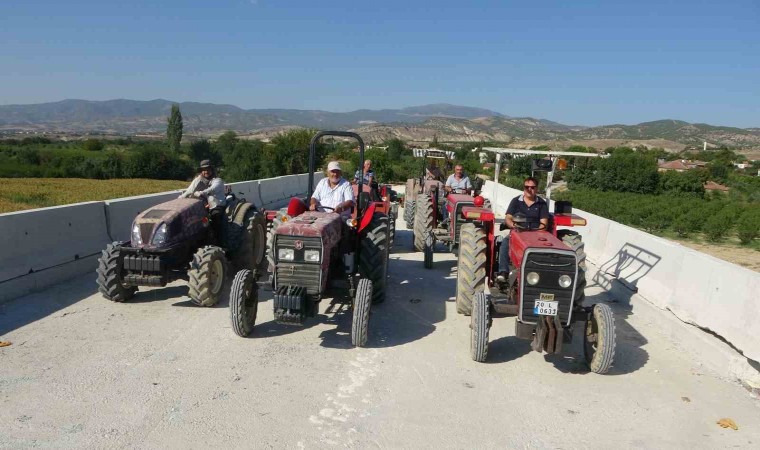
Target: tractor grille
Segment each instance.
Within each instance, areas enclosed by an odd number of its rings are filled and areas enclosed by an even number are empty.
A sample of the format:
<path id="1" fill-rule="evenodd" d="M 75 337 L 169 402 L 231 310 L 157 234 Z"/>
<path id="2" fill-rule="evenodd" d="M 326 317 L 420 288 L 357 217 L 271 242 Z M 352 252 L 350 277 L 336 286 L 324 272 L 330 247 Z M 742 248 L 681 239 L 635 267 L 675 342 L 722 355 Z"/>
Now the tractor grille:
<path id="1" fill-rule="evenodd" d="M 153 230 L 155 223 L 140 223 L 139 226 L 140 236 L 143 244 L 150 244 Z"/>
<path id="2" fill-rule="evenodd" d="M 321 239 L 313 237 L 290 236 L 278 235 L 276 241 L 275 249 L 288 248 L 295 248 L 296 241 L 300 241 L 304 244 L 302 249 L 294 251 L 295 255 L 294 261 L 278 261 L 276 265 L 276 287 L 285 286 L 300 286 L 305 287 L 308 295 L 315 295 L 320 293 L 322 273 L 322 265 L 319 263 L 310 263 L 304 262 L 304 250 L 317 250 L 321 252 Z M 321 253 L 321 257 L 325 256 Z"/>
<path id="3" fill-rule="evenodd" d="M 528 323 L 537 323 L 538 316 L 533 313 L 534 302 L 539 299 L 541 293 L 554 295 L 554 301 L 558 301 L 558 315 L 563 325 L 568 325 L 573 304 L 573 297 L 576 273 L 576 264 L 575 255 L 570 253 L 548 252 L 529 252 L 525 258 L 521 274 L 521 284 L 523 288 L 520 315 L 522 321 Z M 568 288 L 561 288 L 558 282 L 560 275 L 569 275 L 573 280 L 573 285 Z M 539 283 L 533 286 L 527 284 L 526 277 L 529 272 L 535 272 L 539 274 Z"/>

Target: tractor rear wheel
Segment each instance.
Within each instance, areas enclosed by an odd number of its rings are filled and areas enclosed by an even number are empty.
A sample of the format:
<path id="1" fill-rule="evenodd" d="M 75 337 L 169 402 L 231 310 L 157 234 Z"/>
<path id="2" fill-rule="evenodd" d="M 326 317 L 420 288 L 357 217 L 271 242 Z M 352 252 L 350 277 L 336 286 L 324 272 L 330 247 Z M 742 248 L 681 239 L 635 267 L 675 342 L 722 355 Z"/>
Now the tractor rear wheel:
<path id="1" fill-rule="evenodd" d="M 212 246 L 205 246 L 198 250 L 194 255 L 188 272 L 189 284 L 189 296 L 192 302 L 199 306 L 209 307 L 215 305 L 220 299 L 225 279 L 227 269 L 224 251 L 220 247 Z"/>
<path id="2" fill-rule="evenodd" d="M 123 302 L 132 298 L 137 290 L 136 286 L 126 286 L 122 284 L 121 269 L 119 259 L 119 251 L 117 247 L 126 243 L 117 242 L 107 245 L 106 249 L 102 251 L 97 270 L 96 269 L 98 289 L 105 298 L 111 301 L 118 302 Z"/>
<path id="3" fill-rule="evenodd" d="M 584 355 L 591 371 L 595 373 L 602 374 L 606 373 L 612 365 L 614 360 L 616 348 L 616 331 L 613 313 L 610 307 L 605 304 L 595 304 L 591 313 L 585 324 L 584 343 Z"/>
<path id="4" fill-rule="evenodd" d="M 352 343 L 355 347 L 364 347 L 368 339 L 368 329 L 371 305 L 373 294 L 373 282 L 365 277 L 359 280 L 353 304 L 353 311 L 351 337 Z"/>
<path id="5" fill-rule="evenodd" d="M 228 243 L 229 247 L 228 250 L 233 256 L 232 260 L 234 268 L 237 270 L 247 269 L 253 272 L 254 278 L 258 278 L 258 269 L 264 256 L 266 244 L 265 221 L 262 215 L 251 207 L 245 209 L 241 209 L 231 222 L 228 222 Z"/>
<path id="6" fill-rule="evenodd" d="M 233 330 L 238 336 L 247 337 L 253 330 L 257 316 L 258 298 L 258 289 L 252 270 L 241 270 L 236 275 L 232 283 L 229 303 L 230 309 L 230 314 Z"/>
<path id="7" fill-rule="evenodd" d="M 558 238 L 562 240 L 562 242 L 573 250 L 576 254 L 578 262 L 578 272 L 577 281 L 575 289 L 574 304 L 576 307 L 580 307 L 585 299 L 585 288 L 587 284 L 586 275 L 587 267 L 586 260 L 585 245 L 582 240 L 582 236 L 575 231 L 571 230 L 559 230 L 557 233 Z"/>
<path id="8" fill-rule="evenodd" d="M 415 200 L 410 199 L 405 201 L 404 212 L 404 218 L 406 225 L 407 229 L 413 229 L 414 224 L 415 210 Z"/>
<path id="9" fill-rule="evenodd" d="M 486 279 L 486 265 L 487 261 L 486 254 L 487 247 L 485 232 L 471 223 L 464 223 L 460 232 L 460 239 L 457 276 L 456 307 L 458 314 L 470 315 L 472 311 L 474 293 L 485 291 Z"/>
<path id="10" fill-rule="evenodd" d="M 416 251 L 424 251 L 425 247 L 425 241 L 432 232 L 434 217 L 434 207 L 432 199 L 428 194 L 419 194 L 417 197 L 414 221 L 414 247 Z"/>
<path id="11" fill-rule="evenodd" d="M 386 281 L 388 264 L 389 242 L 389 231 L 388 216 L 376 212 L 367 228 L 366 234 L 361 238 L 361 250 L 359 254 L 359 271 L 363 278 L 367 278 L 372 281 L 373 289 L 372 303 L 380 303 L 384 301 L 386 296 Z"/>
<path id="12" fill-rule="evenodd" d="M 485 292 L 476 292 L 473 302 L 470 329 L 471 327 L 471 336 L 470 349 L 472 360 L 479 362 L 484 362 L 487 358 L 490 322 L 490 306 Z"/>

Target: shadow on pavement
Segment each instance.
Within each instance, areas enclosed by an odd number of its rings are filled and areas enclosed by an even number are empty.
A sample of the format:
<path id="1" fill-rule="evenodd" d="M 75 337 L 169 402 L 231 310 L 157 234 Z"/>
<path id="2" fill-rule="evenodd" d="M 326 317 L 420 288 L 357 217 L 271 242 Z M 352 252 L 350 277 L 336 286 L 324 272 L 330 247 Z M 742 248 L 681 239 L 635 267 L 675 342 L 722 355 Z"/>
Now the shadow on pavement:
<path id="1" fill-rule="evenodd" d="M 92 295 L 97 293 L 97 287 L 94 274 L 88 274 L 73 279 L 38 293 L 31 294 L 0 304 L 0 337 L 12 331 L 51 315 L 60 310 L 67 308 Z"/>
<path id="2" fill-rule="evenodd" d="M 530 347 L 530 341 L 520 339 L 515 336 L 505 336 L 489 342 L 488 353 L 486 363 L 491 364 L 507 363 L 523 357 L 532 351 Z"/>

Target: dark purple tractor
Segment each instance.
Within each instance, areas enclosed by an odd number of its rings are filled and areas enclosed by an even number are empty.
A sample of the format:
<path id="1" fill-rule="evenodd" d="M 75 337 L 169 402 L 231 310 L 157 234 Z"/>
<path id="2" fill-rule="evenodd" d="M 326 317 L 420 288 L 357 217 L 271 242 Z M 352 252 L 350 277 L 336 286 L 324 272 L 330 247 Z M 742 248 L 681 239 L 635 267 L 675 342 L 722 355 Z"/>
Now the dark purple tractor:
<path id="1" fill-rule="evenodd" d="M 132 223 L 130 241 L 115 242 L 108 245 L 102 253 L 97 270 L 97 282 L 99 290 L 106 299 L 117 302 L 123 302 L 132 298 L 139 286 L 162 287 L 177 279 L 187 280 L 189 285 L 189 296 L 192 302 L 200 306 L 212 306 L 218 302 L 230 266 L 235 270 L 250 269 L 256 278 L 264 256 L 266 223 L 264 215 L 252 204 L 228 191 L 223 236 L 214 236 L 209 223 L 208 212 L 203 200 L 191 198 L 180 198 L 156 205 L 140 213 Z"/>

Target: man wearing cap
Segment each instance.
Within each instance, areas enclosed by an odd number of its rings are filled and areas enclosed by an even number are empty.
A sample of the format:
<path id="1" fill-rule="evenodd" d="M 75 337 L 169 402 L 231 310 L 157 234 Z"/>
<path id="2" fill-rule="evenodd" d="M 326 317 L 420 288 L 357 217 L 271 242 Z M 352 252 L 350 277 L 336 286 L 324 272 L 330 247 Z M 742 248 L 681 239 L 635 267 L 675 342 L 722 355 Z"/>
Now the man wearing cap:
<path id="1" fill-rule="evenodd" d="M 224 212 L 226 203 L 224 183 L 222 179 L 216 176 L 215 168 L 209 160 L 203 160 L 200 165 L 200 174 L 192 181 L 190 185 L 180 196 L 180 198 L 203 198 L 208 202 L 210 225 L 217 240 L 221 241 L 225 221 Z"/>
<path id="2" fill-rule="evenodd" d="M 328 212 L 332 211 L 340 214 L 345 217 L 350 216 L 354 201 L 353 192 L 350 183 L 342 177 L 342 171 L 338 161 L 331 161 L 328 165 L 328 176 L 320 181 L 317 185 L 310 199 L 310 205 L 309 209 L 312 211 L 323 208 L 328 208 Z"/>

